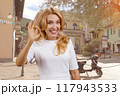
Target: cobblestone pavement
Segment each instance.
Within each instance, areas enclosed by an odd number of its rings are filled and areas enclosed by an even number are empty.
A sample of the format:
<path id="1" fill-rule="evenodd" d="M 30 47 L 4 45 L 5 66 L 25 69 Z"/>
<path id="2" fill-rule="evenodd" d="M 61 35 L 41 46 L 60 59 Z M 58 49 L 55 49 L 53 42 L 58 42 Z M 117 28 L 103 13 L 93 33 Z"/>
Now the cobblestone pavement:
<path id="1" fill-rule="evenodd" d="M 17 67 L 15 63 L 16 62 L 10 62 L 8 63 L 0 63 L 0 80 L 39 80 L 38 69 L 36 64 L 29 64 L 25 65 L 24 70 L 24 76 L 21 76 L 21 67 Z M 80 74 L 82 80 L 120 80 L 120 56 L 114 56 L 111 58 L 101 58 L 97 61 L 99 61 L 98 66 L 102 67 L 103 74 L 102 77 L 99 77 L 96 73 L 95 71 L 90 72 L 86 73 L 84 73 Z M 90 67 L 90 65 L 91 61 L 89 60 L 85 66 L 86 69 L 89 69 Z M 85 57 L 79 56 L 77 56 L 81 59 L 86 59 Z"/>

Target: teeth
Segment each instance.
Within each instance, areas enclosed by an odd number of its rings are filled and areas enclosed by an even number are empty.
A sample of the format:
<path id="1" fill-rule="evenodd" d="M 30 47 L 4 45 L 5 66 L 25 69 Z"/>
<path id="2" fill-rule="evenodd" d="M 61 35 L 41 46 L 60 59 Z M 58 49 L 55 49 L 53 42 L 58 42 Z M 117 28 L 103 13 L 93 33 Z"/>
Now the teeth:
<path id="1" fill-rule="evenodd" d="M 52 33 L 56 33 L 56 31 L 51 31 Z"/>

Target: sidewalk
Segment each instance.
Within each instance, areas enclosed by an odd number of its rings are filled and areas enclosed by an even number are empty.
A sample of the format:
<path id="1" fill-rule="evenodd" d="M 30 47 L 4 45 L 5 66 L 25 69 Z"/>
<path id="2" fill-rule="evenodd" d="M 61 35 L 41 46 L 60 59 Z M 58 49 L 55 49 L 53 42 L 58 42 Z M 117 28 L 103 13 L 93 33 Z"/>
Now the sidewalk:
<path id="1" fill-rule="evenodd" d="M 25 65 L 24 70 L 24 75 L 25 76 L 21 77 L 21 71 L 22 67 L 17 67 L 15 62 L 8 62 L 10 63 L 6 62 L 8 63 L 0 63 L 0 80 L 39 80 L 38 71 L 37 65 L 35 64 L 29 64 Z"/>
<path id="2" fill-rule="evenodd" d="M 117 56 L 111 55 L 111 57 L 110 59 L 108 55 L 106 55 L 105 59 L 103 54 L 102 56 L 98 58 L 98 66 L 102 67 L 103 75 L 102 77 L 99 77 L 96 73 L 95 71 L 88 72 L 88 73 L 89 74 L 85 73 L 80 74 L 82 79 L 85 80 L 120 80 L 120 56 Z M 79 60 L 84 60 L 90 58 L 88 57 L 83 57 L 83 56 L 78 54 L 77 56 Z M 84 69 L 90 69 L 90 67 L 91 61 L 89 61 L 91 60 L 87 61 L 86 66 L 85 64 Z"/>
<path id="3" fill-rule="evenodd" d="M 84 56 L 80 54 L 76 54 L 77 59 L 80 60 L 85 60 L 89 58 L 90 57 L 84 57 Z"/>

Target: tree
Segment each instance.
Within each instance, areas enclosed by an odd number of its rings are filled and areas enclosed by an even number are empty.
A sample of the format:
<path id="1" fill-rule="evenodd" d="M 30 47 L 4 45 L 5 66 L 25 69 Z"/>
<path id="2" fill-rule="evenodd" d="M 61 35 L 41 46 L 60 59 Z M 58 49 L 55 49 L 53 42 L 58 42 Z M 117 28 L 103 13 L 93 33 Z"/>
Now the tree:
<path id="1" fill-rule="evenodd" d="M 68 12 L 71 17 L 71 18 L 76 19 L 82 20 L 80 21 L 83 23 L 89 24 L 88 25 L 89 27 L 94 28 L 95 32 L 98 28 L 99 29 L 104 27 L 104 25 L 102 21 L 104 19 L 111 16 L 111 15 L 118 10 L 115 9 L 119 8 L 114 6 L 116 6 L 112 0 L 111 1 L 109 0 L 46 0 L 48 1 L 44 3 L 40 8 L 50 7 L 51 5 L 54 6 L 58 7 L 59 8 L 64 12 Z M 119 3 L 118 0 L 117 0 L 117 4 Z"/>
<path id="2" fill-rule="evenodd" d="M 91 55 L 95 53 L 95 49 L 100 47 L 101 43 L 102 42 L 98 39 L 93 39 L 92 41 L 87 44 L 88 45 L 83 46 L 82 51 L 83 55 Z"/>

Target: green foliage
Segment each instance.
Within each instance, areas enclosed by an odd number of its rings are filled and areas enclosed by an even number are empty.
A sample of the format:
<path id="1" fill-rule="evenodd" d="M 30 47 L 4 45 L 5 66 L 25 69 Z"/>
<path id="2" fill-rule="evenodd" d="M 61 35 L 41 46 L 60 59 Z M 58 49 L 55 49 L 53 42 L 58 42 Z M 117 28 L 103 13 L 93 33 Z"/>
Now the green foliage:
<path id="1" fill-rule="evenodd" d="M 97 39 L 93 39 L 90 43 L 82 47 L 82 52 L 83 54 L 87 54 L 87 51 L 89 55 L 90 53 L 93 54 L 95 53 L 95 48 L 99 48 L 100 47 L 101 41 Z"/>
<path id="2" fill-rule="evenodd" d="M 87 51 L 84 51 L 82 52 L 83 56 L 92 56 L 92 53 L 91 53 Z"/>
<path id="3" fill-rule="evenodd" d="M 86 22 L 86 25 L 87 23 L 89 27 L 97 29 L 98 28 L 103 28 L 104 26 L 103 22 L 100 22 L 104 19 L 111 16 L 116 10 L 117 12 L 116 8 L 117 9 L 113 3 L 109 3 L 108 0 L 46 0 L 48 1 L 44 3 L 42 7 L 41 5 L 41 8 L 45 8 L 44 6 L 48 7 L 52 5 L 55 6 L 56 6 L 63 11 L 66 11 L 67 8 L 67 12 L 69 12 L 72 17 L 70 18 L 76 19 L 78 18 L 80 20 Z M 81 12 L 82 10 L 82 14 Z"/>
<path id="4" fill-rule="evenodd" d="M 76 35 L 75 39 L 75 43 L 79 45 L 79 43 L 80 37 L 77 37 Z"/>
<path id="5" fill-rule="evenodd" d="M 30 22 L 30 19 L 22 18 L 21 21 L 21 31 L 24 32 L 25 32 L 26 24 Z"/>
<path id="6" fill-rule="evenodd" d="M 95 48 L 99 48 L 101 43 L 102 42 L 98 39 L 94 39 L 89 43 L 92 47 L 93 45 L 93 49 L 95 46 Z"/>

